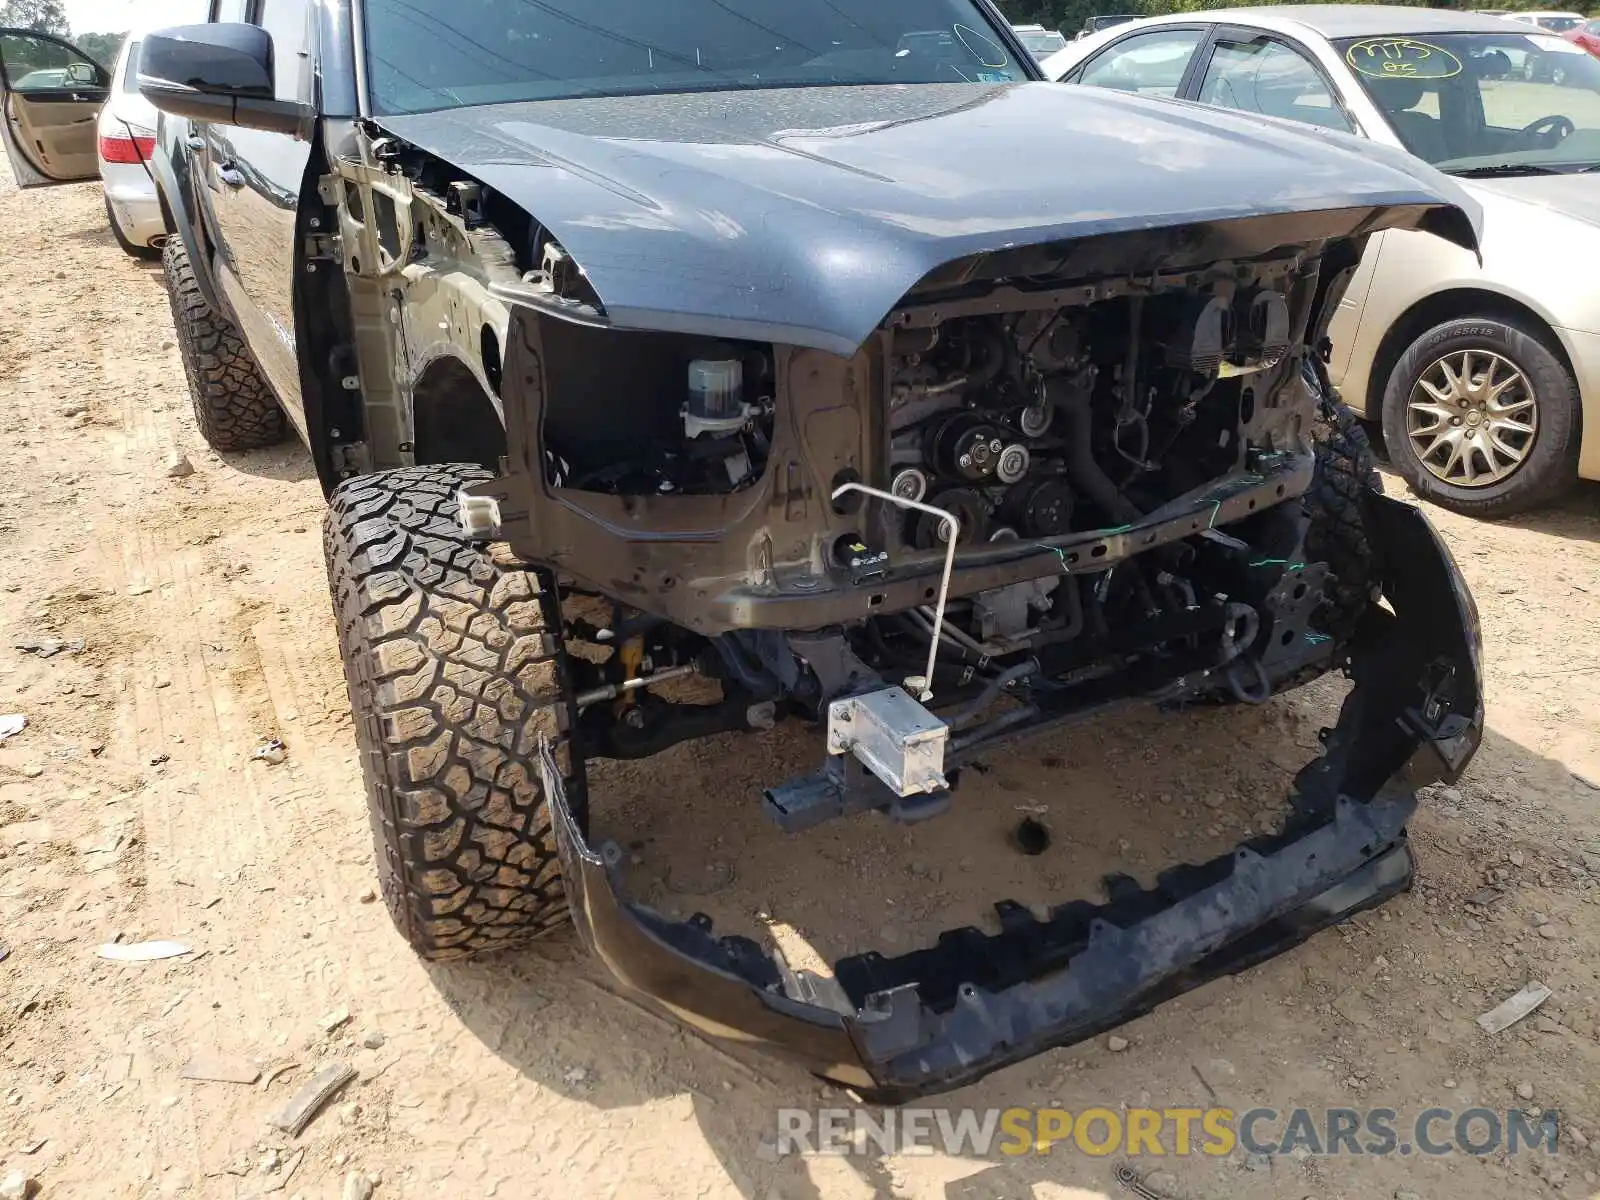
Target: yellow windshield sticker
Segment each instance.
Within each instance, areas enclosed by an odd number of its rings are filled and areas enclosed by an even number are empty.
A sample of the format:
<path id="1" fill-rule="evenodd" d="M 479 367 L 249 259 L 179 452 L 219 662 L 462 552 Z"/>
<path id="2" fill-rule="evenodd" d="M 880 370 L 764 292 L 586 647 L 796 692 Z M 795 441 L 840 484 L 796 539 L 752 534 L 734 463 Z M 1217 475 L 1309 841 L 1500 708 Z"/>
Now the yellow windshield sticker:
<path id="1" fill-rule="evenodd" d="M 1459 75 L 1463 69 L 1461 61 L 1452 53 L 1440 47 L 1414 39 L 1387 37 L 1366 39 L 1356 43 L 1347 50 L 1346 61 L 1357 73 L 1371 78 L 1444 79 Z"/>

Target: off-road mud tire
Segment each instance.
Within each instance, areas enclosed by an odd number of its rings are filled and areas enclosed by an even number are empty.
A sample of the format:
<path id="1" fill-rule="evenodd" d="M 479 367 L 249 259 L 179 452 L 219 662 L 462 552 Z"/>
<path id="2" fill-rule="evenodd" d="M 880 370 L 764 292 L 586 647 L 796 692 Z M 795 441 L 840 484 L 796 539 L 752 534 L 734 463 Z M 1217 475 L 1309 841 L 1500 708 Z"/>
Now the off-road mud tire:
<path id="1" fill-rule="evenodd" d="M 272 391 L 235 327 L 212 309 L 203 296 L 182 240 L 175 235 L 164 244 L 163 261 L 178 346 L 183 360 L 197 424 L 207 444 L 221 452 L 249 450 L 275 444 L 284 438 L 283 413 Z"/>
<path id="2" fill-rule="evenodd" d="M 460 958 L 515 946 L 565 925 L 568 915 L 558 854 L 537 763 L 540 735 L 549 737 L 575 816 L 585 814 L 583 764 L 570 739 L 576 722 L 553 577 L 510 558 L 504 547 L 468 543 L 457 525 L 457 493 L 463 485 L 491 477 L 475 466 L 429 466 L 389 471 L 345 481 L 333 494 L 325 525 L 325 546 L 335 613 L 367 791 L 382 894 L 397 926 L 418 954 L 430 959 Z"/>
<path id="3" fill-rule="evenodd" d="M 1378 571 L 1364 525 L 1362 494 L 1382 490 L 1375 456 L 1364 428 L 1350 408 L 1331 398 L 1323 402 L 1314 435 L 1316 462 L 1313 482 L 1303 501 L 1309 519 L 1304 552 L 1305 561 L 1327 563 L 1330 577 L 1318 620 L 1325 630 L 1341 642 L 1354 631 L 1379 587 Z"/>

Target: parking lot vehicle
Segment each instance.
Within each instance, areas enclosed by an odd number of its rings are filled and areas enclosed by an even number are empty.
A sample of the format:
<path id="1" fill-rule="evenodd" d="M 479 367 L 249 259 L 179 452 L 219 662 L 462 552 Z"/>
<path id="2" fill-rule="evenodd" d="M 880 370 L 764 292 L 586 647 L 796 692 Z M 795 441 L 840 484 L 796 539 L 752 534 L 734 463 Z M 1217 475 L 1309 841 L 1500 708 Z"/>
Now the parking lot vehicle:
<path id="1" fill-rule="evenodd" d="M 1014 31 L 1022 44 L 1034 58 L 1041 60 L 1066 46 L 1068 41 L 1063 34 L 1056 30 L 1050 30 L 1039 24 L 1013 25 Z"/>
<path id="2" fill-rule="evenodd" d="M 1515 22 L 1534 25 L 1541 29 L 1552 33 L 1563 34 L 1584 24 L 1586 19 L 1583 14 L 1574 12 L 1540 11 L 1506 12 L 1506 18 Z"/>
<path id="3" fill-rule="evenodd" d="M 96 117 L 110 89 L 107 69 L 64 40 L 26 29 L 0 28 L 0 141 L 19 187 L 95 177 L 96 171 Z"/>
<path id="4" fill-rule="evenodd" d="M 155 148 L 158 112 L 138 91 L 137 70 L 139 35 L 134 32 L 125 40 L 112 71 L 109 94 L 99 113 L 97 146 L 99 171 L 104 187 L 108 220 L 116 240 L 125 252 L 136 257 L 158 257 L 167 232 L 150 164 Z"/>
<path id="5" fill-rule="evenodd" d="M 1600 57 L 1600 19 L 1594 19 L 1566 32 L 1563 36 L 1594 56 Z"/>
<path id="6" fill-rule="evenodd" d="M 1083 26 L 1075 36 L 1075 40 L 1081 39 L 1110 28 L 1138 19 L 1137 14 L 1103 14 L 1086 18 Z"/>
<path id="7" fill-rule="evenodd" d="M 0 30 L 0 64 L 5 64 L 5 146 L 18 182 L 22 186 L 82 178 L 86 162 L 95 161 L 103 186 L 108 225 L 122 250 L 138 258 L 158 258 L 167 231 L 149 162 L 155 145 L 158 111 L 138 92 L 136 67 L 141 18 L 127 36 L 110 71 L 79 48 L 59 38 L 25 29 Z M 172 0 L 159 4 L 169 22 L 175 17 Z M 203 12 L 192 0 L 178 7 Z"/>
<path id="8" fill-rule="evenodd" d="M 1484 206 L 1482 256 L 1398 229 L 1373 237 L 1331 329 L 1330 375 L 1348 405 L 1382 424 L 1392 461 L 1419 495 L 1469 516 L 1498 517 L 1537 507 L 1569 489 L 1579 478 L 1600 480 L 1600 292 L 1580 263 L 1600 261 L 1600 64 L 1564 39 L 1491 17 L 1397 6 L 1313 5 L 1212 11 L 1155 18 L 1070 47 L 1044 64 L 1051 78 L 1183 99 L 1365 137 L 1375 144 L 1405 149 L 1460 180 Z"/>
<path id="9" fill-rule="evenodd" d="M 1383 157 L 1221 113 L 1175 119 L 1165 106 L 1049 85 L 994 8 L 981 0 L 785 0 L 733 9 L 703 0 L 544 0 L 536 26 L 523 4 L 366 0 L 358 30 L 341 4 L 267 4 L 265 27 L 226 21 L 146 35 L 140 81 L 164 117 L 155 168 L 175 224 L 166 252 L 175 321 L 201 429 L 222 450 L 271 441 L 287 421 L 306 439 L 330 496 L 325 545 L 385 900 L 418 953 L 444 959 L 513 946 L 568 922 L 627 986 L 703 1030 L 764 1045 L 883 1099 L 934 1091 L 1110 1025 L 1202 980 L 1250 965 L 1407 886 L 1413 870 L 1404 830 L 1421 784 L 1460 773 L 1482 727 L 1476 617 L 1459 572 L 1419 509 L 1381 496 L 1357 425 L 1333 404 L 1315 345 L 1369 234 L 1400 226 L 1475 245 L 1476 206 L 1402 153 Z M 727 802 L 760 804 L 803 853 L 817 824 L 871 811 L 895 820 L 962 819 L 959 770 L 1004 741 L 1121 703 L 1248 703 L 1343 666 L 1356 682 L 1323 754 L 1299 775 L 1282 833 L 1039 916 L 997 897 L 995 927 L 955 931 L 911 955 L 852 955 L 824 977 L 705 917 L 674 921 L 618 893 L 615 849 L 590 828 L 586 765 L 804 718 L 819 725 L 818 769 Z"/>

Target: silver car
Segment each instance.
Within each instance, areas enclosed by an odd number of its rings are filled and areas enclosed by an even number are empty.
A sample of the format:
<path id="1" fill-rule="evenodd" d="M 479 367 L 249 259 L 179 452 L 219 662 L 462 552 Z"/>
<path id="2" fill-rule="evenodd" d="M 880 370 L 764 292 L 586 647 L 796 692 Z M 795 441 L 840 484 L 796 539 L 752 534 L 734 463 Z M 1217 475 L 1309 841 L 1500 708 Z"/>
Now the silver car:
<path id="1" fill-rule="evenodd" d="M 1600 479 L 1600 61 L 1559 36 L 1494 17 L 1452 11 L 1353 5 L 1307 5 L 1177 14 L 1123 25 L 1070 46 L 1044 63 L 1050 78 L 1228 107 L 1404 148 L 1464 182 L 1484 207 L 1483 261 L 1428 234 L 1390 231 L 1374 235 L 1331 328 L 1333 378 L 1356 411 L 1382 422 L 1392 461 L 1418 494 L 1462 513 L 1485 517 L 1511 514 L 1551 500 L 1580 478 Z"/>

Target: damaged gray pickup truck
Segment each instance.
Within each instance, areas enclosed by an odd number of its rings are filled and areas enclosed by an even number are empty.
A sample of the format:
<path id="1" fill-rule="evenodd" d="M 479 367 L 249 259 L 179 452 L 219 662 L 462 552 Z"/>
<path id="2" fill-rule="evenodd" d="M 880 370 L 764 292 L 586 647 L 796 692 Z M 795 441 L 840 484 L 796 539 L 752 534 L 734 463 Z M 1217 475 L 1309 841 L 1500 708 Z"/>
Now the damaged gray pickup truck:
<path id="1" fill-rule="evenodd" d="M 1419 228 L 1474 248 L 1477 212 L 1449 183 L 1414 160 L 1261 120 L 1046 82 L 989 0 L 363 0 L 216 2 L 213 22 L 146 36 L 139 85 L 164 114 L 156 168 L 173 233 L 165 257 L 199 425 L 220 450 L 301 434 L 331 495 L 325 542 L 385 900 L 405 938 L 430 959 L 497 951 L 568 923 L 624 984 L 688 1023 L 793 1056 L 823 1076 L 888 1101 L 937 1090 L 1121 1022 L 1185 988 L 1255 963 L 1410 885 L 1407 827 L 1419 786 L 1460 774 L 1482 731 L 1477 615 L 1455 565 L 1420 510 L 1382 497 L 1360 429 L 1339 407 L 1322 370 L 1323 331 L 1371 233 Z M 896 957 L 865 953 L 812 973 L 702 917 L 673 922 L 617 893 L 615 848 L 590 829 L 585 766 L 802 718 L 816 727 L 817 770 L 726 803 L 761 805 L 801 852 L 824 820 L 963 820 L 959 771 L 1000 744 L 1118 704 L 1251 704 L 1338 669 L 1354 683 L 1322 754 L 1296 777 L 1284 832 L 1038 914 L 994 895 L 993 918 Z"/>

